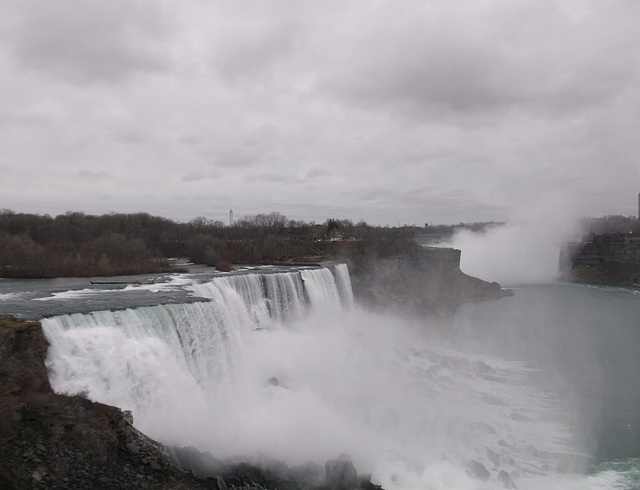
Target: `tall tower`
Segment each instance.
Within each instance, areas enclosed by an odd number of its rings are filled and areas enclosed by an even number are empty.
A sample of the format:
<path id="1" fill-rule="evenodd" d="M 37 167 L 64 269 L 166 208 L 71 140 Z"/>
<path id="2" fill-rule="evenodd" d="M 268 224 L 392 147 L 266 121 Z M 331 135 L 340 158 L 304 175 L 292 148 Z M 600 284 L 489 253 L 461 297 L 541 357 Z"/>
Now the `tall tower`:
<path id="1" fill-rule="evenodd" d="M 640 220 L 640 193 L 638 193 L 638 220 Z"/>
<path id="2" fill-rule="evenodd" d="M 230 209 L 229 214 L 229 226 L 233 226 L 233 211 L 234 210 Z M 639 201 L 640 199 L 640 193 L 639 195 Z"/>

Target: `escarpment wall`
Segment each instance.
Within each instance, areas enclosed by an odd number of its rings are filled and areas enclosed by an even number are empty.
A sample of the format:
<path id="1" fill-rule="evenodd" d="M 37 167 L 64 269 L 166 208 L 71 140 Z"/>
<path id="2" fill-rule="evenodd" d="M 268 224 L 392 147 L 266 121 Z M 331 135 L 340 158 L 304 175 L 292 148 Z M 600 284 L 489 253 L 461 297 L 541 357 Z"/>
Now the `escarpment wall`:
<path id="1" fill-rule="evenodd" d="M 389 308 L 410 314 L 441 318 L 452 314 L 459 305 L 468 302 L 500 299 L 511 292 L 507 290 L 503 290 L 498 283 L 492 283 L 464 274 L 460 269 L 461 252 L 456 248 L 422 248 L 406 255 L 374 260 L 366 260 L 350 264 L 351 280 L 355 298 L 369 306 Z"/>
<path id="2" fill-rule="evenodd" d="M 591 235 L 581 242 L 567 244 L 563 250 L 561 260 L 564 264 L 566 278 L 577 282 L 610 285 L 637 285 L 640 281 L 640 237 L 630 236 L 619 234 L 607 234 L 605 235 Z"/>

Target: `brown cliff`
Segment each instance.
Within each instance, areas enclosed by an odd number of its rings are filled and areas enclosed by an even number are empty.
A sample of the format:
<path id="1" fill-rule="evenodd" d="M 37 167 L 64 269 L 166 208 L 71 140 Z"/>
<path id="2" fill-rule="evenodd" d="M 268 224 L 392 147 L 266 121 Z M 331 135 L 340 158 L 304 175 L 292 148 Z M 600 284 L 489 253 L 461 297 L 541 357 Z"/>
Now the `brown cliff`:
<path id="1" fill-rule="evenodd" d="M 421 247 L 412 249 L 407 254 L 383 258 L 358 260 L 350 263 L 351 280 L 355 298 L 369 306 L 390 308 L 405 314 L 441 318 L 449 316 L 463 303 L 498 299 L 511 294 L 511 290 L 503 290 L 498 283 L 492 283 L 467 275 L 460 270 L 460 250 L 449 248 Z"/>

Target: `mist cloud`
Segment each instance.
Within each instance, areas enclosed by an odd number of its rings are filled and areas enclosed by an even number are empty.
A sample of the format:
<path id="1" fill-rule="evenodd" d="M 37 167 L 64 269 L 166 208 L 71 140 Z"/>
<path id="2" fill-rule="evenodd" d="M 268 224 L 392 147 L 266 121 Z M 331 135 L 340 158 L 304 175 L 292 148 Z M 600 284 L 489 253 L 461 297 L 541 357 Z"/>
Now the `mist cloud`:
<path id="1" fill-rule="evenodd" d="M 520 284 L 547 283 L 558 279 L 560 275 L 560 254 L 562 245 L 579 237 L 576 209 L 566 204 L 563 196 L 545 196 L 536 202 L 531 202 L 513 214 L 507 224 L 494 227 L 481 234 L 465 231 L 458 233 L 454 236 L 452 245 L 462 251 L 461 268 L 465 273 L 491 281 L 495 281 L 504 286 L 511 286 Z"/>

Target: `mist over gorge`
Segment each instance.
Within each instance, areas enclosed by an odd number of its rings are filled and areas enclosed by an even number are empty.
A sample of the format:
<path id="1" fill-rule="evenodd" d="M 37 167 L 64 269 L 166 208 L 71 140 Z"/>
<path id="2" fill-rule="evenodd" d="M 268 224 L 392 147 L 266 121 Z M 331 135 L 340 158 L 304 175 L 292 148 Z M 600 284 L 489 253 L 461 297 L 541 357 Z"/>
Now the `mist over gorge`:
<path id="1" fill-rule="evenodd" d="M 507 297 L 500 285 L 467 275 L 463 251 L 445 247 L 423 247 L 414 240 L 417 229 L 378 229 L 331 219 L 319 228 L 322 240 L 304 241 L 325 263 L 238 265 L 229 274 L 208 266 L 182 264 L 184 270 L 158 274 L 104 278 L 0 279 L 0 312 L 25 314 L 41 321 L 50 344 L 46 361 L 52 386 L 57 392 L 90 397 L 85 405 L 104 403 L 132 412 L 134 427 L 118 433 L 128 442 L 114 446 L 116 453 L 129 455 L 99 477 L 114 483 L 132 475 L 112 469 L 142 453 L 137 471 L 153 489 L 167 474 L 151 467 L 177 463 L 198 475 L 203 488 L 220 488 L 221 482 L 255 488 L 334 488 L 332 468 L 339 465 L 353 486 L 393 488 L 601 488 L 602 479 L 626 483 L 634 470 L 608 473 L 611 458 L 633 459 L 638 434 L 633 416 L 639 401 L 624 394 L 623 385 L 633 386 L 638 360 L 625 355 L 600 359 L 601 354 L 637 344 L 637 337 L 626 327 L 638 308 L 633 292 L 609 292 L 553 283 L 525 286 L 515 283 L 515 294 Z M 49 462 L 36 466 L 32 457 L 12 460 L 27 472 L 18 478 L 31 482 L 35 471 L 44 482 L 59 481 Z M 174 462 L 150 455 L 133 430 L 137 428 L 169 449 Z M 199 244 L 206 232 L 221 233 L 226 227 L 200 221 L 186 225 L 182 230 L 198 229 Z M 295 224 L 278 227 L 284 246 L 295 251 Z M 265 225 L 235 230 L 239 244 L 252 244 L 249 231 L 265 233 Z M 476 237 L 510 236 L 508 226 L 491 226 Z M 599 327 L 605 324 L 618 334 L 602 336 Z M 616 400 L 615 408 L 600 408 L 602 399 Z M 37 443 L 46 447 L 54 441 L 46 438 Z M 80 424 L 70 434 L 82 434 Z"/>

